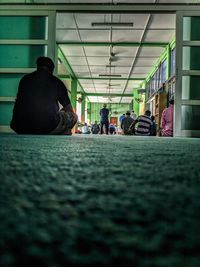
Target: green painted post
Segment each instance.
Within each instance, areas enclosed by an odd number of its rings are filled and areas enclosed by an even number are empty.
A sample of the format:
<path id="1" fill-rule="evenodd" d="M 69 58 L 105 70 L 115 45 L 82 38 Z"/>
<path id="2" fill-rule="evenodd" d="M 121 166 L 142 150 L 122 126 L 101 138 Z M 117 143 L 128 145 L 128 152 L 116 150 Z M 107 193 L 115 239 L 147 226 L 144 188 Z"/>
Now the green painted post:
<path id="1" fill-rule="evenodd" d="M 133 100 L 133 107 L 134 111 L 138 116 L 139 114 L 139 102 L 137 100 L 139 97 L 138 91 L 139 90 L 135 89 L 133 91 L 134 102 Z"/>
<path id="2" fill-rule="evenodd" d="M 166 74 L 166 79 L 167 81 L 170 77 L 171 73 L 171 48 L 169 44 L 167 47 L 167 52 L 166 56 L 167 54 L 166 61 L 167 59 Z"/>
<path id="3" fill-rule="evenodd" d="M 74 112 L 76 112 L 76 107 L 77 93 L 77 79 L 73 78 L 71 81 L 71 102 Z"/>
<path id="4" fill-rule="evenodd" d="M 91 122 L 91 102 L 88 101 L 87 104 L 87 112 L 88 110 L 87 114 L 87 118 L 90 124 Z"/>
<path id="5" fill-rule="evenodd" d="M 81 122 L 83 122 L 84 124 L 85 120 L 85 95 L 83 94 L 81 94 L 82 101 L 81 104 Z"/>

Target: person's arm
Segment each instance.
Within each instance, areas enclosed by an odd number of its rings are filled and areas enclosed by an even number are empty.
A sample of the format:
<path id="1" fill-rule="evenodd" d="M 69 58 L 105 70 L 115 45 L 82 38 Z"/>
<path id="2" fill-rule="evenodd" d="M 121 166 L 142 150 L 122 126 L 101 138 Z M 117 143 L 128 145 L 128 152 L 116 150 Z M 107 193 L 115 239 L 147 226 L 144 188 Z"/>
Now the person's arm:
<path id="1" fill-rule="evenodd" d="M 129 127 L 129 131 L 130 129 L 131 131 L 135 129 L 136 122 L 137 124 L 139 120 L 137 119 L 133 121 Z"/>
<path id="2" fill-rule="evenodd" d="M 67 89 L 63 83 L 63 82 L 59 80 L 58 89 L 59 94 L 58 95 L 58 100 L 63 107 L 62 110 L 64 110 L 66 112 L 74 112 L 68 95 Z"/>

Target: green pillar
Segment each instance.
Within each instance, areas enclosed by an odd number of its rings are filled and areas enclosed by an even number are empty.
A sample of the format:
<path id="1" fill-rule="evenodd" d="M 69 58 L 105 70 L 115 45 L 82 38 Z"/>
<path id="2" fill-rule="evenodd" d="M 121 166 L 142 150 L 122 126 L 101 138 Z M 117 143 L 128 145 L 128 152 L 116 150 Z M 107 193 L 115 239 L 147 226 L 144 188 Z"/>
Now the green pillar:
<path id="1" fill-rule="evenodd" d="M 133 89 L 133 96 L 134 98 L 133 103 L 133 107 L 134 111 L 138 116 L 139 114 L 139 102 L 137 100 L 139 97 L 138 90 L 137 89 Z"/>
<path id="2" fill-rule="evenodd" d="M 86 101 L 85 96 L 83 93 L 81 96 L 82 100 L 81 105 L 81 122 L 83 122 L 84 124 L 85 120 L 85 99 Z"/>
<path id="3" fill-rule="evenodd" d="M 87 112 L 88 110 L 87 114 L 87 118 L 90 124 L 91 122 L 91 104 L 88 100 L 87 105 Z"/>
<path id="4" fill-rule="evenodd" d="M 77 94 L 77 79 L 73 78 L 72 77 L 71 84 L 71 104 L 73 108 L 74 112 L 76 112 L 76 108 Z"/>
<path id="5" fill-rule="evenodd" d="M 170 77 L 171 73 L 171 48 L 169 44 L 167 47 L 167 56 L 166 61 L 167 59 L 166 74 L 166 79 L 167 81 Z"/>

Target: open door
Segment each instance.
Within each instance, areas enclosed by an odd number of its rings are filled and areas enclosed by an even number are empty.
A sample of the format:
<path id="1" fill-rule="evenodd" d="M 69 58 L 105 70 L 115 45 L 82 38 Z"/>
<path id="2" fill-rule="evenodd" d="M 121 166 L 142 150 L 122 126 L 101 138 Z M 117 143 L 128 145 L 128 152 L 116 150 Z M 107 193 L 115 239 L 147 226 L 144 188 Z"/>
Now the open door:
<path id="1" fill-rule="evenodd" d="M 199 29 L 200 21 L 200 13 L 195 11 L 183 11 L 177 12 L 176 25 L 176 80 L 175 101 L 174 134 L 176 136 L 200 137 L 200 33 Z"/>

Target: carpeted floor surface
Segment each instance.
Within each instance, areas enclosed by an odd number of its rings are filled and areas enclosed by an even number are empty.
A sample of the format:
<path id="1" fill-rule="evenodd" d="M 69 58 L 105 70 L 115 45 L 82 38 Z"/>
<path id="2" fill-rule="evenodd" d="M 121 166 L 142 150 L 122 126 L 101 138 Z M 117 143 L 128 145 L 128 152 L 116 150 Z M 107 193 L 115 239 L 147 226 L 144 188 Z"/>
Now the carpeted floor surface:
<path id="1" fill-rule="evenodd" d="M 96 267 L 101 266 L 112 267 L 200 267 L 200 139 L 180 139 L 148 137 L 100 136 L 84 135 L 70 136 L 32 136 L 0 135 L 0 267 L 18 267 L 43 266 L 54 267 L 89 266 Z"/>

